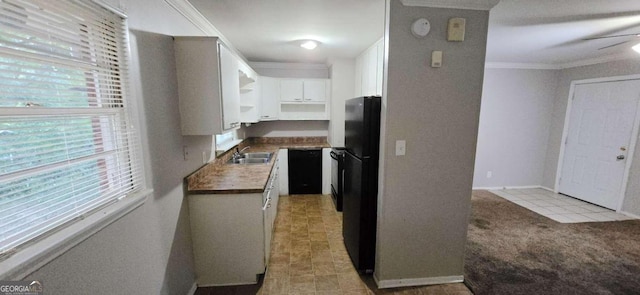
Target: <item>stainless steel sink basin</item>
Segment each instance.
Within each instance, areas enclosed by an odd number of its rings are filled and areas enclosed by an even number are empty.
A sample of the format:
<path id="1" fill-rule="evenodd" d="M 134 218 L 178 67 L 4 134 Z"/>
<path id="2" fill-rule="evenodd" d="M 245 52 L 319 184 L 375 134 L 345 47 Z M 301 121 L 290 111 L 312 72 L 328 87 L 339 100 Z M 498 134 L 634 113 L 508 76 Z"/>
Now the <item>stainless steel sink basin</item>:
<path id="1" fill-rule="evenodd" d="M 241 158 L 235 159 L 231 158 L 228 162 L 228 164 L 240 164 L 244 165 L 249 164 L 261 164 L 268 163 L 272 157 L 273 153 L 259 152 L 255 153 L 247 153 L 241 154 Z"/>
<path id="2" fill-rule="evenodd" d="M 231 164 L 245 164 L 243 165 L 250 164 L 261 164 L 268 163 L 269 161 L 269 159 L 263 158 L 242 158 L 238 159 L 230 159 L 228 163 Z"/>
<path id="3" fill-rule="evenodd" d="M 251 159 L 257 158 L 264 159 L 269 159 L 271 158 L 273 153 L 263 152 L 257 152 L 253 153 L 246 153 L 242 154 L 243 159 L 244 158 Z"/>

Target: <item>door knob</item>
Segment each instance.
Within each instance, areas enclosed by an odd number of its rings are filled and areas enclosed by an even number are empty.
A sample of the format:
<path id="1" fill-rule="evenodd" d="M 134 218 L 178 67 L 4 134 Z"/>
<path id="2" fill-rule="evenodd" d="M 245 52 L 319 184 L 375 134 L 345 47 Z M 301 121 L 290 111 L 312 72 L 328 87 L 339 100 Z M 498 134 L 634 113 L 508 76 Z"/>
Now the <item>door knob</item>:
<path id="1" fill-rule="evenodd" d="M 626 158 L 625 157 L 624 155 L 618 155 L 616 159 L 618 160 L 622 160 Z"/>

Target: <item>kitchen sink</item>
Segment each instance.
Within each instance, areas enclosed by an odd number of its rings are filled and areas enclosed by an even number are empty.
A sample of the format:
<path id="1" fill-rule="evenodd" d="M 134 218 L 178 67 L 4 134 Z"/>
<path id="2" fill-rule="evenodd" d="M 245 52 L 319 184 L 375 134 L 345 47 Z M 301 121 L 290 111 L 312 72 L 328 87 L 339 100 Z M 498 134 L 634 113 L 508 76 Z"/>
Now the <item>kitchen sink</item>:
<path id="1" fill-rule="evenodd" d="M 244 158 L 251 159 L 255 158 L 266 159 L 270 159 L 273 153 L 263 152 L 256 152 L 254 153 L 246 153 L 242 154 L 243 159 Z"/>
<path id="2" fill-rule="evenodd" d="M 231 159 L 226 163 L 231 164 L 239 164 L 243 165 L 250 164 L 264 164 L 269 162 L 271 158 L 273 153 L 265 153 L 262 152 L 258 153 L 247 153 L 241 154 L 241 158 L 233 159 Z"/>

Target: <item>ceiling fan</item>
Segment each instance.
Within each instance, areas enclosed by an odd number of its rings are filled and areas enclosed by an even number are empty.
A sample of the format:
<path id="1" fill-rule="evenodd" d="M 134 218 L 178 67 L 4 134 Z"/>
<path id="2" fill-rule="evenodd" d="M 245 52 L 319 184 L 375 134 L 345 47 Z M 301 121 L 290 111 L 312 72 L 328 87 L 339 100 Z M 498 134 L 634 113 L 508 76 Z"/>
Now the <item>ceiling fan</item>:
<path id="1" fill-rule="evenodd" d="M 601 39 L 613 38 L 632 37 L 627 40 L 610 45 L 603 47 L 597 49 L 600 50 L 605 49 L 625 44 L 631 42 L 635 40 L 640 39 L 640 33 L 635 33 L 631 34 L 624 34 L 614 35 L 595 37 L 581 39 L 585 41 Z"/>

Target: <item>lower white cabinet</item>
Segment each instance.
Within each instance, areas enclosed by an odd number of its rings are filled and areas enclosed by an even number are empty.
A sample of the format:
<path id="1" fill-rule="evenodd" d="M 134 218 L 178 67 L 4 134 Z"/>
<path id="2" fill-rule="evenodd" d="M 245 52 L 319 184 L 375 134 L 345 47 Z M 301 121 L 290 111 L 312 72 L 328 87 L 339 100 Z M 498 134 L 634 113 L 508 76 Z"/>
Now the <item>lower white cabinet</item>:
<path id="1" fill-rule="evenodd" d="M 190 195 L 188 200 L 190 213 L 191 230 L 195 263 L 196 281 L 199 286 L 215 286 L 249 284 L 254 284 L 258 282 L 257 275 L 265 272 L 269 256 L 271 239 L 279 200 L 278 163 L 276 163 L 272 171 L 264 193 L 238 194 L 196 194 Z"/>
<path id="2" fill-rule="evenodd" d="M 326 195 L 331 194 L 331 158 L 330 154 L 331 150 L 331 148 L 323 148 L 322 151 L 322 194 Z"/>
<path id="3" fill-rule="evenodd" d="M 280 168 L 279 175 L 279 180 L 280 194 L 283 195 L 289 195 L 289 191 L 288 186 L 289 186 L 288 175 L 288 149 L 280 149 L 278 155 L 278 159 Z"/>

